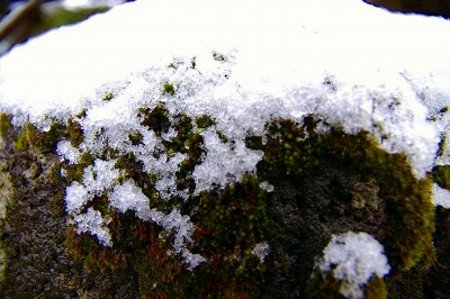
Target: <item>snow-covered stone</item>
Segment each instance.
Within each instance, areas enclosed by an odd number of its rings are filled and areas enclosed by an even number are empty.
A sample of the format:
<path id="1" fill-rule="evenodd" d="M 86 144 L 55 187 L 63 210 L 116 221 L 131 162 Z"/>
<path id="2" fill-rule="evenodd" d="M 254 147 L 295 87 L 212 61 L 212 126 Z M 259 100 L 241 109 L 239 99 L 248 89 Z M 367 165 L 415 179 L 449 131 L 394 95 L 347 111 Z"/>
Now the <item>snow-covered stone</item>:
<path id="1" fill-rule="evenodd" d="M 154 221 L 166 231 L 174 233 L 173 252 L 181 254 L 191 269 L 206 260 L 186 249 L 196 228 L 176 206 L 167 214 L 150 208 L 144 192 L 131 181 L 119 182 L 121 171 L 116 168 L 116 160 L 104 154 L 108 149 L 118 154 L 132 153 L 147 173 L 155 176 L 155 187 L 161 200 L 180 197 L 187 201 L 190 196 L 225 187 L 256 171 L 256 165 L 263 156 L 261 151 L 246 148 L 245 137 L 249 134 L 264 136 L 265 125 L 274 119 L 287 118 L 299 123 L 312 114 L 323 121 L 318 128 L 324 131 L 335 125 L 348 133 L 369 132 L 382 148 L 391 153 L 404 153 L 417 178 L 424 178 L 438 160 L 440 164 L 448 164 L 448 150 L 443 151 L 447 156 L 436 157 L 441 139 L 448 135 L 450 119 L 446 110 L 450 105 L 450 23 L 442 19 L 392 14 L 367 5 L 358 0 L 278 1 L 249 1 L 179 0 L 157 1 L 142 0 L 114 8 L 108 13 L 96 16 L 81 24 L 56 30 L 16 48 L 0 60 L 0 111 L 13 114 L 13 125 L 29 121 L 45 132 L 55 120 L 65 123 L 69 117 L 77 121 L 83 130 L 84 140 L 77 149 L 66 140 L 58 142 L 57 151 L 61 159 L 76 165 L 82 154 L 91 153 L 95 163 L 84 168 L 82 182 L 73 182 L 67 187 L 65 195 L 66 209 L 77 224 L 79 233 L 90 232 L 104 245 L 111 245 L 111 238 L 100 213 L 89 207 L 86 213 L 81 212 L 93 197 L 108 193 L 110 206 L 122 212 L 132 209 L 139 218 Z M 142 106 L 152 109 L 162 104 L 169 112 L 168 118 L 173 121 L 181 114 L 194 118 L 207 115 L 215 124 L 202 132 L 205 150 L 192 174 L 196 190 L 178 190 L 174 179 L 187 155 L 165 149 L 165 143 L 175 137 L 175 131 L 162 132 L 160 136 L 143 125 Z M 368 235 L 350 235 L 332 239 L 352 252 L 352 266 L 359 267 L 359 253 L 352 244 L 366 244 L 375 257 L 383 257 L 379 244 Z M 348 266 L 336 278 L 349 280 L 359 286 L 369 279 L 368 274 L 385 275 L 388 268 L 384 262 L 365 269 L 362 277 L 355 277 Z M 136 145 L 128 137 L 135 134 L 143 137 Z M 219 132 L 230 141 L 222 142 Z M 164 92 L 168 85 L 172 91 Z M 272 190 L 269 184 L 263 189 Z"/>

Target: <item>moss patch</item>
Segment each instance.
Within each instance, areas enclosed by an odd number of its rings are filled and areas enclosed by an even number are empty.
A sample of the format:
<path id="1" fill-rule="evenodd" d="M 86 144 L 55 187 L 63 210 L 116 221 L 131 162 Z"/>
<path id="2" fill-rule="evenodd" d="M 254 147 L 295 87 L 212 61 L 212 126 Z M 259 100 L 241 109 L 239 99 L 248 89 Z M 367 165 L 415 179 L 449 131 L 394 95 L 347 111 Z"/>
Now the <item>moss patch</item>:
<path id="1" fill-rule="evenodd" d="M 7 132 L 12 128 L 11 121 L 11 115 L 10 115 L 2 113 L 0 115 L 0 137 L 5 137 Z"/>
<path id="2" fill-rule="evenodd" d="M 433 181 L 439 185 L 441 187 L 445 189 L 450 190 L 450 165 L 438 165 L 440 166 L 435 166 L 432 171 L 432 177 Z"/>
<path id="3" fill-rule="evenodd" d="M 94 236 L 87 234 L 78 235 L 74 226 L 59 225 L 58 230 L 63 236 L 58 245 L 68 251 L 77 267 L 71 272 L 74 277 L 80 273 L 111 276 L 119 282 L 126 277 L 136 296 L 147 297 L 206 297 L 213 292 L 220 297 L 243 297 L 265 295 L 282 297 L 288 294 L 324 297 L 338 295 L 339 283 L 328 279 L 316 282 L 311 281 L 315 260 L 334 234 L 343 233 L 349 230 L 369 232 L 384 245 L 394 276 L 401 277 L 411 268 L 427 268 L 434 259 L 434 249 L 431 239 L 434 229 L 434 209 L 429 195 L 431 180 L 416 180 L 404 155 L 386 153 L 365 131 L 355 135 L 345 134 L 340 128 L 333 128 L 326 134 L 315 134 L 315 128 L 319 120 L 309 117 L 300 124 L 284 118 L 267 124 L 264 134 L 245 136 L 245 143 L 248 148 L 263 151 L 263 158 L 257 165 L 257 173 L 244 175 L 241 181 L 195 195 L 194 171 L 205 155 L 203 131 L 214 130 L 224 142 L 234 142 L 215 128 L 215 121 L 207 115 L 192 117 L 180 114 L 174 115 L 161 103 L 152 108 L 141 108 L 138 113 L 141 124 L 160 138 L 162 147 L 154 155 L 166 154 L 170 158 L 178 154 L 185 155 L 175 176 L 176 189 L 189 195 L 188 201 L 177 195 L 163 199 L 155 187 L 159 173 L 145 173 L 143 163 L 132 153 L 125 153 L 109 148 L 100 154 L 104 159 L 113 158 L 117 160 L 115 167 L 121 170 L 120 184 L 131 178 L 149 200 L 149 206 L 167 214 L 176 208 L 184 215 L 188 215 L 196 228 L 186 249 L 205 258 L 206 262 L 190 271 L 180 254 L 167 254 L 172 249 L 176 231 L 167 231 L 152 221 L 145 222 L 137 218 L 132 211 L 121 213 L 109 206 L 107 191 L 97 196 L 84 207 L 100 211 L 107 224 L 114 246 L 102 247 Z M 7 115 L 0 116 L 1 134 L 15 146 L 10 148 L 8 167 L 13 167 L 18 180 L 23 183 L 15 197 L 18 202 L 32 203 L 27 182 L 43 178 L 33 192 L 41 188 L 52 193 L 41 206 L 47 213 L 49 221 L 67 221 L 64 206 L 65 187 L 75 181 L 82 183 L 84 169 L 93 163 L 95 157 L 89 152 L 83 153 L 77 165 L 56 161 L 55 146 L 61 139 L 70 140 L 73 147 L 79 147 L 84 138 L 80 120 L 70 118 L 65 125 L 54 124 L 48 132 L 42 132 L 29 123 L 22 128 L 13 128 Z M 365 289 L 367 298 L 382 297 L 386 295 L 384 280 L 374 278 Z M 271 250 L 263 264 L 252 252 L 256 245 L 267 242 Z M 447 185 L 447 168 L 435 167 L 432 176 L 433 180 L 443 186 Z M 128 134 L 128 144 L 135 146 L 143 144 L 143 132 Z M 38 161 L 38 155 L 53 157 L 51 166 Z M 72 284 L 83 288 L 81 278 L 73 278 Z M 9 248 L 5 253 L 8 258 L 15 255 Z M 273 185 L 273 192 L 269 192 L 263 186 Z M 15 223 L 20 231 L 24 227 Z M 35 290 L 33 294 L 40 294 L 41 290 Z M 17 214 L 20 206 L 14 207 Z"/>
<path id="4" fill-rule="evenodd" d="M 334 128 L 325 134 L 317 134 L 313 131 L 318 121 L 307 117 L 303 126 L 288 120 L 277 121 L 267 125 L 267 143 L 263 146 L 261 136 L 247 136 L 247 146 L 265 151 L 263 159 L 258 165 L 258 177 L 274 185 L 276 191 L 270 202 L 270 216 L 280 220 L 280 224 L 273 226 L 268 235 L 276 241 L 282 234 L 289 238 L 298 239 L 298 245 L 288 243 L 284 244 L 268 240 L 271 247 L 281 255 L 298 256 L 295 252 L 296 245 L 302 260 L 299 264 L 299 277 L 291 287 L 303 293 L 307 277 L 314 265 L 314 257 L 309 255 L 322 250 L 329 241 L 332 233 L 342 233 L 349 230 L 369 232 L 385 246 L 385 250 L 394 273 L 401 273 L 420 263 L 425 268 L 431 265 L 434 258 L 434 248 L 432 242 L 432 235 L 434 231 L 434 208 L 430 196 L 431 180 L 417 180 L 414 176 L 405 156 L 400 154 L 391 154 L 379 148 L 366 132 L 362 132 L 356 135 L 348 135 L 338 128 Z M 294 277 L 296 272 L 286 266 L 286 270 L 278 266 L 279 271 L 269 272 L 270 279 L 275 281 L 283 276 Z M 280 265 L 284 264 L 279 257 L 271 261 Z M 268 290 L 276 292 L 276 288 Z"/>
<path id="5" fill-rule="evenodd" d="M 43 132 L 39 130 L 33 125 L 29 123 L 26 123 L 23 128 L 17 139 L 15 146 L 16 151 L 25 151 L 30 146 L 37 151 L 41 153 L 48 153 L 53 152 L 56 146 L 57 142 L 61 139 L 65 132 L 66 127 L 58 123 L 53 124 L 48 132 Z"/>
<path id="6" fill-rule="evenodd" d="M 162 91 L 163 94 L 168 94 L 172 96 L 175 94 L 176 89 L 173 83 L 167 82 L 165 83 L 164 83 Z"/>

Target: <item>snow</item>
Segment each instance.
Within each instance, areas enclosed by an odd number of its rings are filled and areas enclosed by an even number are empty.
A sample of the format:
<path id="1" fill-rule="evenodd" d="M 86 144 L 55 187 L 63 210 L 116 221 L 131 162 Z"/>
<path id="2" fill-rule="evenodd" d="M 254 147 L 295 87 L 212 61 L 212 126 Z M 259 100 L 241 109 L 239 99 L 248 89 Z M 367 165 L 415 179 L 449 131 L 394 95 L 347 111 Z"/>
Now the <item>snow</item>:
<path id="1" fill-rule="evenodd" d="M 61 161 L 67 160 L 70 164 L 76 164 L 79 162 L 80 158 L 80 151 L 76 148 L 75 148 L 71 145 L 70 141 L 62 141 L 57 144 L 56 151 L 59 156 Z"/>
<path id="2" fill-rule="evenodd" d="M 193 173 L 193 177 L 195 181 L 197 194 L 202 191 L 209 190 L 210 186 L 216 184 L 223 188 L 228 184 L 241 180 L 243 175 L 247 172 L 255 172 L 257 163 L 262 157 L 262 153 L 248 149 L 245 145 L 243 140 L 238 140 L 233 149 L 230 148 L 231 144 L 225 144 L 217 135 L 214 129 L 209 129 L 202 133 L 205 140 L 205 147 L 207 154 L 202 164 L 198 165 Z"/>
<path id="3" fill-rule="evenodd" d="M 447 209 L 450 209 L 450 191 L 442 188 L 437 184 L 435 184 L 437 183 L 433 184 L 433 191 L 432 189 L 433 195 L 433 202 L 435 206 L 439 205 Z"/>
<path id="4" fill-rule="evenodd" d="M 88 214 L 79 214 L 89 200 L 106 192 L 111 196 L 110 205 L 120 211 L 133 209 L 138 217 L 150 220 L 175 233 L 174 252 L 181 254 L 192 268 L 204 259 L 189 252 L 186 247 L 195 228 L 187 215 L 181 215 L 177 208 L 167 215 L 145 206 L 148 200 L 133 182 L 118 183 L 120 172 L 115 166 L 116 161 L 104 156 L 109 148 L 118 154 L 131 153 L 144 165 L 144 171 L 156 175 L 155 187 L 163 201 L 174 196 L 189 200 L 189 190 L 176 190 L 175 177 L 186 154 L 169 152 L 162 141 L 171 139 L 176 132 L 170 131 L 160 137 L 143 125 L 139 112 L 140 107 L 154 108 L 162 103 L 169 111 L 169 118 L 173 119 L 181 113 L 194 118 L 206 114 L 214 121 L 214 125 L 202 131 L 205 152 L 192 175 L 196 185 L 194 195 L 240 180 L 245 173 L 254 173 L 263 153 L 246 148 L 244 141 L 247 134 L 264 135 L 265 124 L 275 118 L 288 118 L 301 123 L 305 116 L 313 114 L 325 121 L 318 128 L 325 132 L 329 125 L 342 127 L 348 134 L 368 130 L 382 148 L 392 153 L 405 153 L 417 178 L 424 178 L 436 163 L 449 164 L 448 148 L 441 157 L 435 157 L 442 137 L 449 134 L 450 120 L 448 111 L 432 119 L 444 108 L 450 106 L 450 23 L 444 19 L 414 15 L 393 14 L 370 6 L 359 0 L 271 1 L 168 0 L 164 1 L 141 0 L 115 7 L 80 24 L 57 29 L 17 47 L 0 59 L 0 111 L 14 115 L 13 124 L 29 121 L 46 131 L 54 120 L 66 123 L 69 116 L 83 128 L 84 140 L 78 148 L 73 148 L 66 139 L 58 143 L 57 150 L 61 160 L 76 164 L 84 153 L 89 152 L 95 160 L 94 164 L 85 168 L 82 183 L 72 183 L 66 190 L 66 210 L 75 218 L 81 232 L 88 231 L 97 236 L 103 244 L 112 244 L 100 215 L 88 209 Z M 162 94 L 163 86 L 169 82 L 176 88 L 174 95 Z M 127 136 L 138 133 L 142 136 L 142 144 L 132 144 Z M 229 142 L 223 142 L 218 131 L 226 136 Z M 263 184 L 261 188 L 270 191 L 273 187 Z M 195 68 L 190 67 L 195 59 Z"/>
<path id="5" fill-rule="evenodd" d="M 93 235 L 97 237 L 101 244 L 105 246 L 112 246 L 111 236 L 108 229 L 106 225 L 107 224 L 102 217 L 100 212 L 95 210 L 92 208 L 88 208 L 87 212 L 82 215 L 78 215 L 73 218 L 77 225 L 77 233 L 79 234 L 88 232 Z"/>
<path id="6" fill-rule="evenodd" d="M 66 211 L 71 214 L 80 212 L 82 207 L 89 201 L 92 199 L 88 194 L 88 192 L 84 186 L 79 183 L 75 181 L 71 185 L 66 188 L 66 194 L 65 199 L 66 207 Z"/>
<path id="7" fill-rule="evenodd" d="M 112 6 L 121 4 L 125 2 L 124 0 L 63 0 L 62 3 L 65 7 L 72 8 L 86 7 L 99 6 Z"/>
<path id="8" fill-rule="evenodd" d="M 162 226 L 167 231 L 175 231 L 175 236 L 173 246 L 173 251 L 176 253 L 181 253 L 190 271 L 200 263 L 204 262 L 205 260 L 200 254 L 193 254 L 186 249 L 187 244 L 192 243 L 191 236 L 194 231 L 194 226 L 190 221 L 189 216 L 181 215 L 177 209 L 173 209 L 168 215 L 164 215 L 163 213 L 149 207 L 149 200 L 135 184 L 132 180 L 127 180 L 127 181 L 113 190 L 108 196 L 111 206 L 116 208 L 123 213 L 130 209 L 135 211 L 137 217 L 146 221 L 150 220 Z"/>
<path id="9" fill-rule="evenodd" d="M 323 259 L 319 265 L 320 270 L 325 273 L 332 271 L 333 275 L 335 279 L 342 282 L 340 293 L 348 298 L 363 298 L 362 287 L 368 283 L 371 278 L 375 275 L 382 278 L 390 272 L 390 267 L 387 259 L 385 255 L 383 246 L 374 238 L 370 235 L 363 232 L 355 233 L 351 231 L 341 235 L 333 235 L 332 239 L 325 249 Z"/>
<path id="10" fill-rule="evenodd" d="M 252 255 L 254 255 L 259 258 L 261 263 L 264 263 L 264 261 L 266 257 L 269 253 L 270 251 L 270 247 L 268 243 L 266 242 L 263 242 L 256 244 L 252 251 L 251 252 Z"/>

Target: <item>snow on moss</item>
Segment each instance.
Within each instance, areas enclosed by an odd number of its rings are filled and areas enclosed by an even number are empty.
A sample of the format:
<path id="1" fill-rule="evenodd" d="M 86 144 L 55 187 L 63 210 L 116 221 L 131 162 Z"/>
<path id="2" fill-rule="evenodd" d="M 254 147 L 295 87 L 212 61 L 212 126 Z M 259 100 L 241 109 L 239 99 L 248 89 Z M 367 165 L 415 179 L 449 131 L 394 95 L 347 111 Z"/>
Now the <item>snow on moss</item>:
<path id="1" fill-rule="evenodd" d="M 267 242 L 257 243 L 256 245 L 251 252 L 251 254 L 257 256 L 260 260 L 261 264 L 262 262 L 263 264 L 266 257 L 269 253 L 270 251 L 270 247 L 268 243 Z"/>
<path id="2" fill-rule="evenodd" d="M 85 214 L 76 215 L 73 219 L 77 226 L 77 233 L 89 233 L 92 235 L 96 236 L 100 243 L 105 246 L 112 246 L 111 236 L 108 229 L 106 225 L 107 223 L 102 217 L 100 212 L 95 210 L 92 208 L 88 208 Z"/>
<path id="3" fill-rule="evenodd" d="M 76 164 L 79 162 L 80 158 L 80 151 L 72 146 L 70 142 L 71 141 L 62 141 L 57 144 L 56 152 L 61 158 L 61 160 L 66 160 L 71 164 Z"/>
<path id="4" fill-rule="evenodd" d="M 175 239 L 173 243 L 173 249 L 174 253 L 181 253 L 189 269 L 193 269 L 199 264 L 205 261 L 205 259 L 199 255 L 191 253 L 186 249 L 186 245 L 192 242 L 191 236 L 194 231 L 194 227 L 188 216 L 179 214 L 181 213 L 176 209 L 174 209 L 167 215 L 155 209 L 150 209 L 148 198 L 142 193 L 141 189 L 137 187 L 133 181 L 128 180 L 121 185 L 116 187 L 113 191 L 108 194 L 108 199 L 112 207 L 117 208 L 120 212 L 124 213 L 128 210 L 134 210 L 137 217 L 148 222 L 150 220 L 161 226 L 167 231 L 175 231 Z"/>
<path id="5" fill-rule="evenodd" d="M 228 184 L 241 180 L 243 175 L 246 173 L 255 171 L 257 162 L 261 160 L 262 156 L 262 152 L 252 151 L 246 147 L 243 139 L 237 139 L 232 149 L 230 144 L 225 144 L 217 135 L 213 129 L 209 129 L 202 134 L 205 140 L 205 147 L 207 154 L 203 162 L 195 168 L 193 175 L 196 185 L 196 194 L 202 191 L 209 190 L 212 185 L 217 185 L 223 188 Z"/>
<path id="6" fill-rule="evenodd" d="M 187 201 L 191 196 L 238 181 L 247 173 L 254 173 L 263 153 L 245 147 L 245 135 L 264 136 L 265 125 L 274 119 L 286 118 L 300 123 L 311 114 L 324 121 L 318 128 L 341 127 L 348 133 L 367 131 L 390 153 L 405 153 L 416 176 L 421 179 L 432 169 L 442 136 L 448 131 L 448 114 L 443 109 L 449 106 L 450 52 L 450 23 L 442 19 L 392 14 L 367 5 L 358 0 L 284 1 L 280 2 L 192 0 L 147 1 L 143 0 L 118 7 L 78 25 L 56 30 L 16 48 L 0 59 L 0 110 L 13 115 L 13 125 L 28 121 L 46 131 L 55 120 L 66 124 L 69 118 L 79 124 L 84 136 L 77 149 L 67 139 L 57 143 L 57 153 L 71 164 L 77 164 L 84 155 L 91 154 L 94 164 L 84 166 L 82 181 L 67 186 L 65 201 L 67 210 L 78 224 L 78 232 L 91 232 L 104 244 L 112 244 L 100 213 L 89 207 L 86 214 L 81 212 L 95 196 L 109 195 L 109 205 L 121 211 L 134 210 L 139 218 L 152 220 L 168 231 L 175 231 L 174 252 L 181 254 L 192 268 L 204 259 L 186 250 L 195 227 L 175 206 L 168 214 L 145 207 L 148 198 L 132 180 L 121 181 L 122 170 L 116 168 L 116 156 L 133 155 L 154 182 L 159 199 L 167 201 L 176 197 Z M 190 176 L 195 182 L 195 190 L 178 188 L 176 181 L 184 163 L 189 163 L 190 144 L 183 144 L 183 152 L 175 151 L 167 145 L 184 129 L 175 127 L 182 117 L 196 119 L 206 114 L 213 121 L 207 129 L 190 122 L 202 140 L 202 151 Z M 168 110 L 153 125 L 147 113 L 161 106 Z M 441 109 L 445 115 L 437 121 L 429 117 Z"/>
<path id="7" fill-rule="evenodd" d="M 437 183 L 433 184 L 433 201 L 436 206 L 440 205 L 441 206 L 447 209 L 450 209 L 450 191 L 440 187 Z"/>
<path id="8" fill-rule="evenodd" d="M 350 232 L 340 235 L 334 235 L 332 239 L 325 249 L 323 259 L 319 264 L 320 269 L 323 273 L 332 272 L 335 279 L 342 282 L 340 293 L 348 298 L 363 298 L 363 294 L 362 289 L 374 275 L 382 278 L 390 272 L 390 268 L 387 258 L 384 254 L 384 248 L 379 242 L 370 235 L 363 232 L 356 233 Z"/>

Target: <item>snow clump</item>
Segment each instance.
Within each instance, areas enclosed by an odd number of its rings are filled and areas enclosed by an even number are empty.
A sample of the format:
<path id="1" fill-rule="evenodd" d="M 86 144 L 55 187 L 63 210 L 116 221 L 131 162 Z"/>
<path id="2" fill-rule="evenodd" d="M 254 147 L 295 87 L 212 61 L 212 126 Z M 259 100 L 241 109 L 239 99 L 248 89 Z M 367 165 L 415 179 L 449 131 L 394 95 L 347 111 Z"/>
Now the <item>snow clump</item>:
<path id="1" fill-rule="evenodd" d="M 363 298 L 363 294 L 362 287 L 367 284 L 374 275 L 382 278 L 390 272 L 390 268 L 387 258 L 384 254 L 384 248 L 377 240 L 370 235 L 363 232 L 355 233 L 351 231 L 341 235 L 333 235 L 332 239 L 324 250 L 324 255 L 322 260 L 319 264 L 319 268 L 323 273 L 332 272 L 335 279 L 342 282 L 340 293 L 348 298 Z"/>

